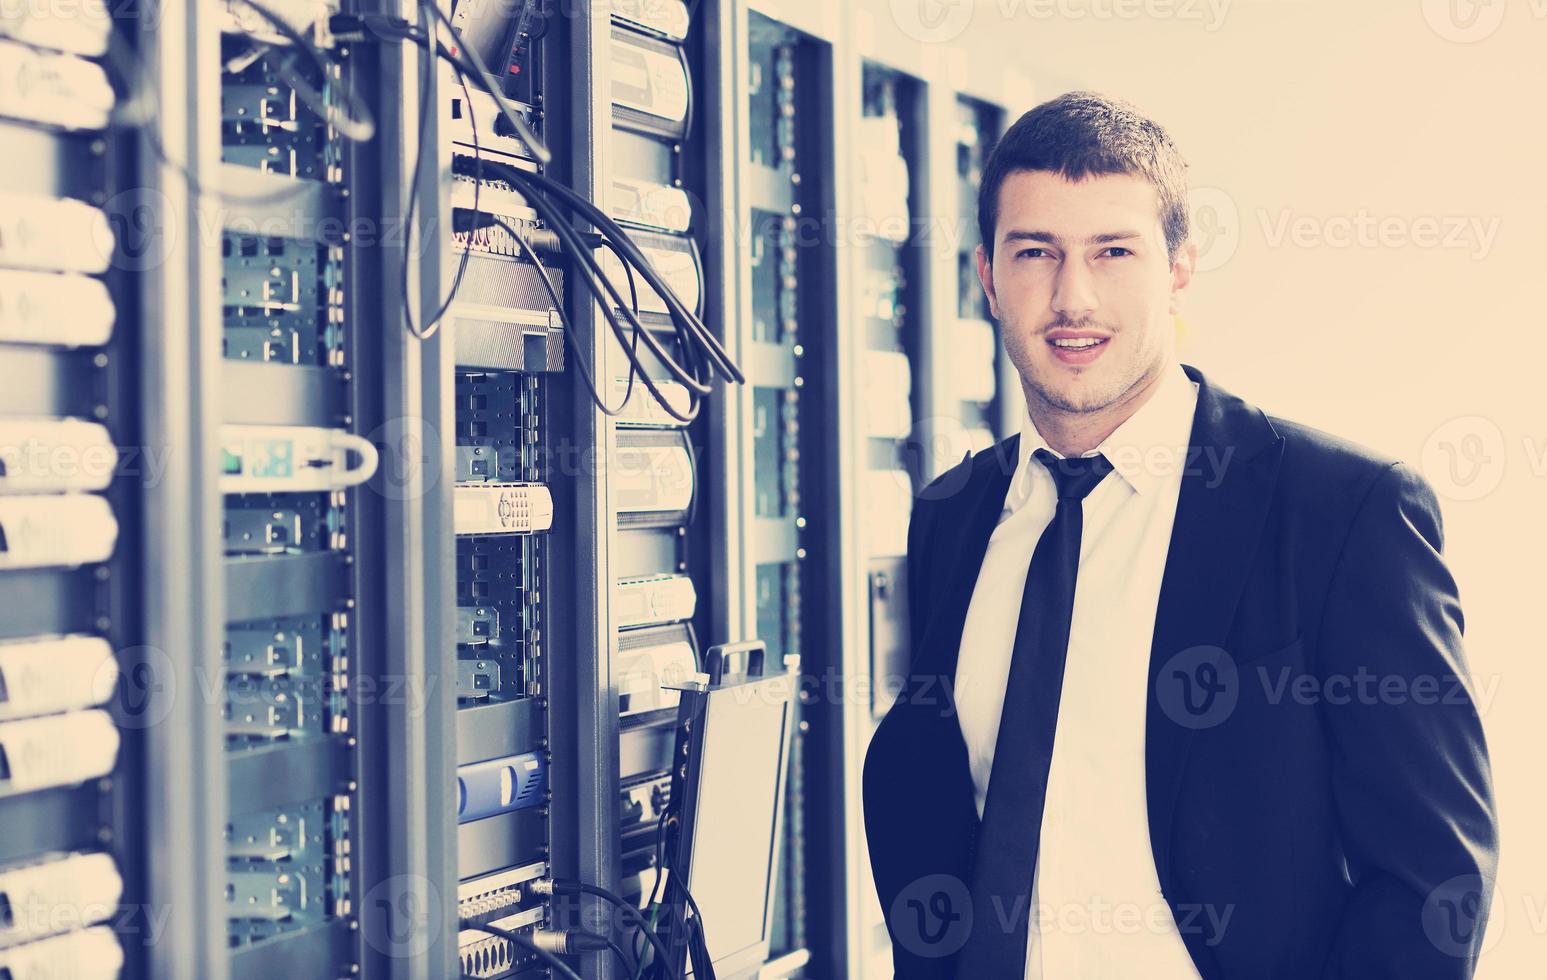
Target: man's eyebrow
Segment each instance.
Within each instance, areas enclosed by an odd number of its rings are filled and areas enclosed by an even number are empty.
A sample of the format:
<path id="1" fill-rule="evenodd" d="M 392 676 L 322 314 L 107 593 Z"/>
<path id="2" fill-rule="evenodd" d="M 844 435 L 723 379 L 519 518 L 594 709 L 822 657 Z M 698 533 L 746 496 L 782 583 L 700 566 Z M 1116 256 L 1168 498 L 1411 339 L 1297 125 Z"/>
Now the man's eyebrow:
<path id="1" fill-rule="evenodd" d="M 1005 232 L 1005 242 L 1030 241 L 1044 242 L 1055 245 L 1061 245 L 1062 241 L 1058 236 L 1048 231 L 1036 230 L 1022 230 L 1018 229 Z"/>
<path id="2" fill-rule="evenodd" d="M 1022 241 L 1043 242 L 1061 247 L 1063 240 L 1057 235 L 1047 231 L 1030 229 L 1026 230 L 1018 229 L 1005 232 L 1005 242 L 1010 243 Z M 1103 244 L 1134 239 L 1142 237 L 1141 233 L 1136 231 L 1121 230 L 1093 235 L 1085 243 L 1089 245 Z"/>

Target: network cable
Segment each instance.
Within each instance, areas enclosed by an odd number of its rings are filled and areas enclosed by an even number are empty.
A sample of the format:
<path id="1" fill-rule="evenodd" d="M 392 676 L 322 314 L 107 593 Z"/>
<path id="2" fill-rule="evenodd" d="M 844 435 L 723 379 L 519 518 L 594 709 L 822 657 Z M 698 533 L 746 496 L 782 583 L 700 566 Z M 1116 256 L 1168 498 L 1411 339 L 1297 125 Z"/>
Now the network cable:
<path id="1" fill-rule="evenodd" d="M 734 383 L 745 383 L 745 376 L 693 310 L 689 311 L 624 230 L 592 202 L 553 179 L 496 161 L 481 161 L 481 170 L 517 189 L 558 238 L 591 295 L 597 299 L 619 343 L 630 353 L 631 371 L 640 370 L 640 379 L 669 417 L 690 424 L 697 416 L 700 400 L 711 393 L 716 376 Z M 610 242 L 626 271 L 635 268 L 666 305 L 686 364 L 680 363 L 637 318 L 637 300 L 625 306 L 616 286 L 601 269 L 579 233 L 564 216 L 560 208 L 568 209 L 602 231 L 604 240 Z M 398 18 L 369 15 L 333 19 L 341 32 L 364 28 L 382 36 L 407 39 L 449 62 L 461 77 L 470 77 L 490 96 L 539 161 L 551 157 L 497 86 L 492 83 L 475 50 L 466 49 L 473 60 L 472 69 L 440 41 L 437 30 L 417 29 Z M 636 346 L 640 340 L 689 394 L 689 410 L 683 413 L 672 406 L 637 363 Z M 421 0 L 421 23 L 426 12 L 455 33 L 448 19 L 430 0 Z M 620 311 L 635 334 L 632 339 L 626 337 L 614 311 Z M 586 379 L 600 408 L 606 409 L 589 375 Z"/>

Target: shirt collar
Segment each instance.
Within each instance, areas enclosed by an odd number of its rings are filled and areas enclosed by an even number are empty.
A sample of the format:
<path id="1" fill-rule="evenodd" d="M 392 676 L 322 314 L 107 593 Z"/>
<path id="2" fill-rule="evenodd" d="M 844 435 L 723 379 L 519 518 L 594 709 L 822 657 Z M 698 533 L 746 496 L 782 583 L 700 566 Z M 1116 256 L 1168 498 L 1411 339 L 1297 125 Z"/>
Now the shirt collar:
<path id="1" fill-rule="evenodd" d="M 1161 373 L 1156 391 L 1143 405 L 1094 449 L 1082 455 L 1103 454 L 1128 485 L 1141 496 L 1157 492 L 1165 479 L 1178 476 L 1185 461 L 1199 386 L 1188 378 L 1179 363 L 1171 362 Z M 1063 455 L 1051 448 L 1033 423 L 1028 412 L 1023 416 L 1018 451 L 1018 467 L 1006 497 L 1005 508 L 1013 513 L 1028 501 L 1034 487 L 1032 466 L 1041 466 L 1033 461 L 1033 452 L 1043 447 L 1056 456 Z"/>

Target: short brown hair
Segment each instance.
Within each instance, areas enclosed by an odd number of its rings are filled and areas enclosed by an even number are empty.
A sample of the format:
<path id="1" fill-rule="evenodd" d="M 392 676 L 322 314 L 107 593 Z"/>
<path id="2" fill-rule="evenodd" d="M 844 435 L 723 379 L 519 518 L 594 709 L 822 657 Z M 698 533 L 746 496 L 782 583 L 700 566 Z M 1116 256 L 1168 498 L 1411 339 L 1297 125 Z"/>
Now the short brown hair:
<path id="1" fill-rule="evenodd" d="M 1026 112 L 1002 136 L 985 162 L 978 196 L 978 221 L 984 246 L 992 260 L 1000 188 L 1007 175 L 1021 171 L 1055 172 L 1072 181 L 1094 175 L 1129 174 L 1144 177 L 1158 189 L 1160 213 L 1170 260 L 1189 235 L 1185 162 L 1165 130 L 1128 103 L 1093 92 L 1079 91 L 1063 94 Z"/>

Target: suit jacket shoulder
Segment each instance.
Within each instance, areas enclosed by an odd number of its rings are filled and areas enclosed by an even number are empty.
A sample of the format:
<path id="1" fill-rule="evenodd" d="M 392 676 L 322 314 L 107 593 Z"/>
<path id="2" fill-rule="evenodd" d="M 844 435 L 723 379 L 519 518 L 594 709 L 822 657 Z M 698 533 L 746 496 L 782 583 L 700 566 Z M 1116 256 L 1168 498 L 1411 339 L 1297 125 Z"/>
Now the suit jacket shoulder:
<path id="1" fill-rule="evenodd" d="M 1297 551 L 1303 555 L 1320 551 L 1326 558 L 1335 559 L 1342 551 L 1354 522 L 1361 513 L 1380 512 L 1405 515 L 1435 550 L 1441 549 L 1441 519 L 1437 497 L 1426 479 L 1413 468 L 1395 458 L 1302 423 L 1270 416 L 1269 421 L 1284 443 L 1277 489 L 1281 533 L 1297 536 L 1304 544 Z"/>
<path id="2" fill-rule="evenodd" d="M 1279 476 L 1294 497 L 1319 506 L 1335 507 L 1353 498 L 1355 503 L 1386 471 L 1399 464 L 1398 460 L 1367 447 L 1308 425 L 1275 416 L 1268 416 L 1269 422 L 1284 441 L 1284 451 Z"/>

